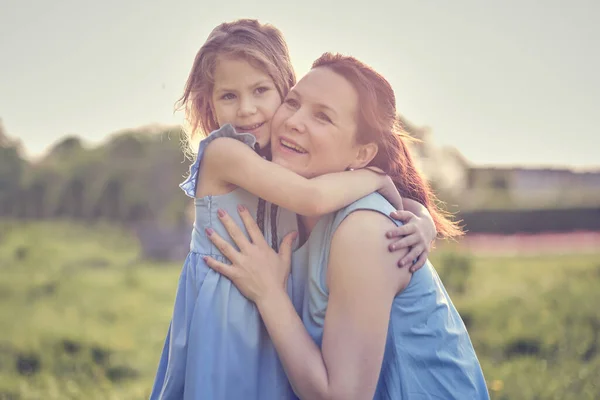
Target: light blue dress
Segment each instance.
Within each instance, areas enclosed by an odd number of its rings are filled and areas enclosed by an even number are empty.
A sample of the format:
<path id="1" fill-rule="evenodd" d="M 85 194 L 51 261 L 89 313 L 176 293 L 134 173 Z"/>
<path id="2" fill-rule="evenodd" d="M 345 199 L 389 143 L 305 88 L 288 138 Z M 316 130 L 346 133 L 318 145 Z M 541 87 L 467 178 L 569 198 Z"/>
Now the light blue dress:
<path id="1" fill-rule="evenodd" d="M 472 400 L 489 399 L 485 381 L 481 368 L 464 324 L 448 295 L 433 266 L 429 262 L 414 274 L 409 284 L 393 301 L 383 363 L 374 399 L 447 400 Z M 355 210 L 375 210 L 387 216 L 395 209 L 381 196 L 375 193 L 361 199 L 336 213 L 321 218 L 307 241 L 293 256 L 292 270 L 296 300 L 302 303 L 297 307 L 307 330 L 317 345 L 321 346 L 329 293 L 326 283 L 327 266 L 332 237 L 344 218 Z M 365 268 L 377 268 L 368 264 Z"/>
<path id="2" fill-rule="evenodd" d="M 244 204 L 256 220 L 258 198 L 245 190 L 238 188 L 228 194 L 195 198 L 195 220 L 191 238 L 190 251 L 185 261 L 179 280 L 172 319 L 164 345 L 150 399 L 224 399 L 249 399 L 264 400 L 293 398 L 293 392 L 274 348 L 255 305 L 244 297 L 228 279 L 210 269 L 203 260 L 203 256 L 207 255 L 223 262 L 228 262 L 205 234 L 205 227 L 211 227 L 222 237 L 233 243 L 217 216 L 217 210 L 221 208 L 228 212 L 237 224 L 244 227 L 237 211 L 237 204 Z M 187 195 L 194 198 L 200 164 L 206 146 L 217 137 L 233 137 L 253 148 L 255 141 L 254 135 L 244 133 L 238 134 L 231 125 L 225 125 L 201 142 L 196 160 L 190 169 L 190 175 L 180 186 Z M 297 229 L 296 215 L 280 208 L 276 215 L 277 235 L 279 242 L 287 233 Z M 265 215 L 265 227 L 271 228 L 271 205 L 267 203 Z M 271 243 L 271 229 L 265 229 L 267 242 Z M 291 281 L 288 285 L 290 295 L 293 285 Z"/>

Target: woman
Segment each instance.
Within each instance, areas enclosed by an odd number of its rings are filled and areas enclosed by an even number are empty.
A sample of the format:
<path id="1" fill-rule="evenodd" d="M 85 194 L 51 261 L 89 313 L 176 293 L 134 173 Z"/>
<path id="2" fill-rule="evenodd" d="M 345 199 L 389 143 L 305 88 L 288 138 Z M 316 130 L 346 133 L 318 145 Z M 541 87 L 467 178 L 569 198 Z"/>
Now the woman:
<path id="1" fill-rule="evenodd" d="M 319 220 L 302 217 L 303 226 L 309 236 L 304 245 L 294 255 L 292 300 L 288 297 L 285 285 L 290 268 L 291 240 L 284 241 L 278 254 L 268 247 L 249 214 L 240 212 L 251 240 L 247 239 L 227 214 L 220 219 L 238 246 L 240 252 L 216 234 L 210 235 L 211 240 L 233 264 L 229 265 L 207 258 L 208 265 L 230 279 L 246 297 L 255 302 L 296 394 L 302 399 L 400 399 L 489 399 L 484 377 L 465 327 L 430 263 L 412 275 L 405 269 L 394 268 L 394 258 L 376 238 L 376 233 L 394 226 L 388 215 L 392 208 L 380 195 L 372 194 L 337 212 Z M 292 90 L 273 118 L 272 149 L 273 161 L 307 177 L 353 168 L 372 166 L 380 168 L 394 179 L 400 192 L 431 206 L 432 193 L 416 170 L 397 125 L 394 93 L 389 83 L 372 69 L 353 58 L 326 54 L 313 63 L 313 68 Z M 443 228 L 451 231 L 456 228 L 440 214 L 433 212 Z M 281 139 L 294 144 L 303 151 L 295 152 L 281 146 Z"/>

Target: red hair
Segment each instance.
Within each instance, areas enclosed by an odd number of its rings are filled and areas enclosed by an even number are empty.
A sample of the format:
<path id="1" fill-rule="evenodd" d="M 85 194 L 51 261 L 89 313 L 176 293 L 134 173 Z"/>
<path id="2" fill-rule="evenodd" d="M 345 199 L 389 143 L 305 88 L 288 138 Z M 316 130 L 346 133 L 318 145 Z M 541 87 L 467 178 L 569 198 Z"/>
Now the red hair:
<path id="1" fill-rule="evenodd" d="M 456 222 L 450 219 L 451 215 L 439 207 L 441 203 L 435 195 L 426 179 L 417 169 L 406 142 L 413 140 L 401 126 L 396 109 L 395 94 L 389 82 L 372 68 L 353 57 L 329 53 L 325 53 L 313 63 L 312 68 L 328 68 L 346 79 L 357 90 L 359 98 L 359 108 L 357 118 L 357 141 L 362 144 L 375 143 L 378 147 L 378 152 L 369 165 L 377 167 L 381 169 L 392 178 L 399 192 L 403 197 L 415 200 L 427 208 L 433 219 L 440 236 L 445 238 L 460 236 L 463 232 Z"/>

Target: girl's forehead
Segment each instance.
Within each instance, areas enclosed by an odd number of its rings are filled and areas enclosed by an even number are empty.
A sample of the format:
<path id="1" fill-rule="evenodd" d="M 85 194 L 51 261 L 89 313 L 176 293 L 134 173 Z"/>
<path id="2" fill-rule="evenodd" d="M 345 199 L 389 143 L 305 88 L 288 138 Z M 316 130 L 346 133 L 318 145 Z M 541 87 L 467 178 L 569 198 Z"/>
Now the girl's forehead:
<path id="1" fill-rule="evenodd" d="M 214 84 L 216 87 L 221 86 L 227 86 L 236 85 L 234 86 L 254 84 L 265 82 L 273 82 L 272 78 L 268 72 L 256 67 L 244 59 L 222 59 L 217 61 L 213 75 L 214 79 Z"/>

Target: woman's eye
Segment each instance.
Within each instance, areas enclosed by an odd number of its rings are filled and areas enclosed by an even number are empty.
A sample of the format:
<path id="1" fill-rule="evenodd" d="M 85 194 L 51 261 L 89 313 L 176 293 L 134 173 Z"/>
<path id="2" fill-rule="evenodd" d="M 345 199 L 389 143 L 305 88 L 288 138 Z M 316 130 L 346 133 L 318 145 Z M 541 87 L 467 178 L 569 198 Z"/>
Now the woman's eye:
<path id="1" fill-rule="evenodd" d="M 231 93 L 226 93 L 220 97 L 222 98 L 220 99 L 227 100 L 231 100 L 235 98 L 235 95 Z"/>
<path id="2" fill-rule="evenodd" d="M 287 98 L 285 101 L 285 104 L 293 108 L 297 108 L 299 106 L 299 102 L 296 100 L 291 98 Z"/>
<path id="3" fill-rule="evenodd" d="M 321 112 L 317 114 L 317 118 L 323 121 L 330 123 L 332 123 L 332 121 L 325 113 Z"/>

